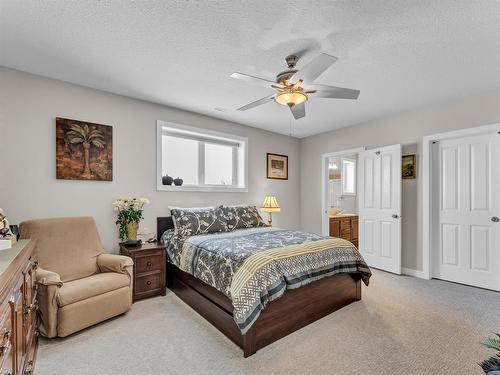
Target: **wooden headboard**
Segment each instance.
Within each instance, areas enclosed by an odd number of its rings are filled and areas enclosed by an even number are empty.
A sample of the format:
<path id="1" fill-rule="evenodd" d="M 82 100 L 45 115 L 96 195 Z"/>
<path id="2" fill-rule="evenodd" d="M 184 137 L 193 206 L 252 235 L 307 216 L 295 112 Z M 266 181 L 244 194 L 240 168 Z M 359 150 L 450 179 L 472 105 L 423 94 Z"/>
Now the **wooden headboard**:
<path id="1" fill-rule="evenodd" d="M 174 227 L 173 221 L 171 216 L 167 217 L 157 217 L 157 240 L 160 241 L 162 236 L 165 231 L 169 229 L 173 229 Z"/>

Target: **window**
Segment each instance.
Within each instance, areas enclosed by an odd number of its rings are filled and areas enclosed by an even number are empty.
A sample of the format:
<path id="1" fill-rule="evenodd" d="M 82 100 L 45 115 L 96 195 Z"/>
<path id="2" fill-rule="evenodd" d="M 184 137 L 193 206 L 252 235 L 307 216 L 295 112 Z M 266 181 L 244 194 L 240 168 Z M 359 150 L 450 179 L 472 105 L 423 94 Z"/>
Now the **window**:
<path id="1" fill-rule="evenodd" d="M 242 137 L 181 125 L 158 121 L 158 167 L 157 186 L 158 190 L 175 191 L 246 191 L 247 139 Z M 166 175 L 183 179 L 183 186 L 163 185 L 162 177 Z"/>
<path id="2" fill-rule="evenodd" d="M 342 195 L 356 195 L 356 160 L 344 158 L 342 158 Z"/>

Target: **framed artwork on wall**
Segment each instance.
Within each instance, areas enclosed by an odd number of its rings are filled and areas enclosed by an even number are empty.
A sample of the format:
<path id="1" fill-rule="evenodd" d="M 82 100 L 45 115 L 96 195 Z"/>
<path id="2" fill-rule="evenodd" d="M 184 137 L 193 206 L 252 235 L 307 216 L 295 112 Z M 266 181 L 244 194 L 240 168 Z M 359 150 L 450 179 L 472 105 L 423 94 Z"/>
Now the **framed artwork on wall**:
<path id="1" fill-rule="evenodd" d="M 112 181 L 113 177 L 113 157 L 112 126 L 92 123 L 57 117 L 56 122 L 56 179 L 83 180 Z"/>
<path id="2" fill-rule="evenodd" d="M 402 158 L 402 178 L 405 179 L 415 179 L 416 177 L 416 156 L 415 154 L 411 154 L 409 155 L 403 155 Z"/>
<path id="3" fill-rule="evenodd" d="M 288 180 L 288 156 L 284 155 L 277 154 L 267 153 L 267 179 L 275 179 Z"/>

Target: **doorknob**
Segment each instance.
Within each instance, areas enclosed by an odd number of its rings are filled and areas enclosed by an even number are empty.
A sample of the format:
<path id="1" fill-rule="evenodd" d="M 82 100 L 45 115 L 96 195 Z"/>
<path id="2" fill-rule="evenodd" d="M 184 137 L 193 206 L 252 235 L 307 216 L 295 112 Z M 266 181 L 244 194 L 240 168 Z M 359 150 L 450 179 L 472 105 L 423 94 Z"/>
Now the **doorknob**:
<path id="1" fill-rule="evenodd" d="M 491 218 L 491 221 L 494 222 L 499 222 L 500 220 L 500 218 L 495 216 Z"/>
<path id="2" fill-rule="evenodd" d="M 400 218 L 400 216 L 396 214 L 394 214 L 393 213 L 392 218 L 396 219 Z"/>

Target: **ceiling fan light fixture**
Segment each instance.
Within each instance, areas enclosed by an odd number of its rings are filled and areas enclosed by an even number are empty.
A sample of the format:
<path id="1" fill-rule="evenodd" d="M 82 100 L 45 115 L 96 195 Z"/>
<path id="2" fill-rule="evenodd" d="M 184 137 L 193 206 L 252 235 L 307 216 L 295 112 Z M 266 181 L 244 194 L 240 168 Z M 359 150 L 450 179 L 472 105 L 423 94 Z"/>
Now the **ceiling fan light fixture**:
<path id="1" fill-rule="evenodd" d="M 300 90 L 288 90 L 283 92 L 276 95 L 275 100 L 278 103 L 282 105 L 292 107 L 296 105 L 300 104 L 308 100 L 308 99 L 307 95 Z"/>

